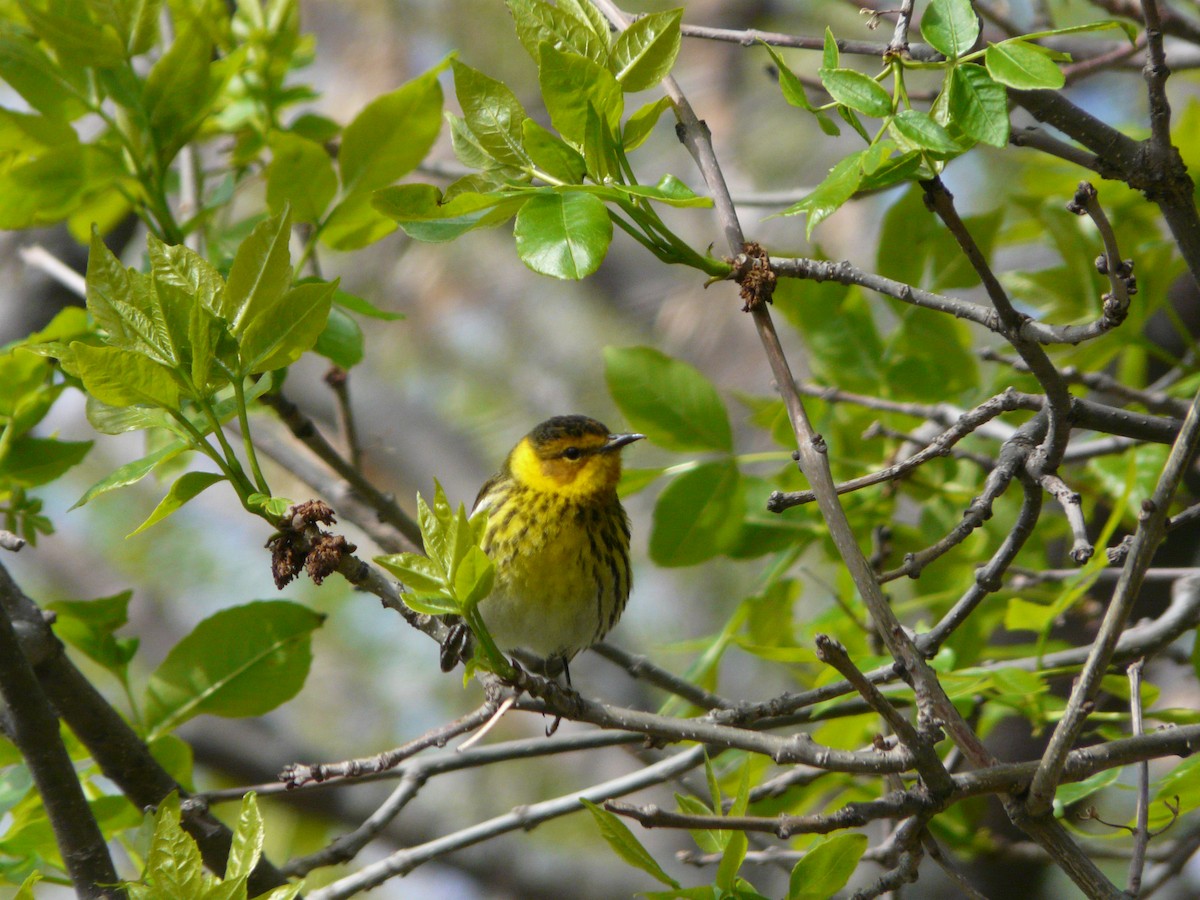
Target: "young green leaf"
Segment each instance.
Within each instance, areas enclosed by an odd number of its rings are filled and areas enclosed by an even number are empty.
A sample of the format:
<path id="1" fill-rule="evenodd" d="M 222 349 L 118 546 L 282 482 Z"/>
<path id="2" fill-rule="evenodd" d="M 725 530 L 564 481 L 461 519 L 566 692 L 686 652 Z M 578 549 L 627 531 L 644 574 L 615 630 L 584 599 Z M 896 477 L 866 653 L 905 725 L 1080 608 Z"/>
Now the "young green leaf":
<path id="1" fill-rule="evenodd" d="M 862 113 L 878 118 L 890 115 L 892 111 L 892 99 L 885 89 L 872 79 L 854 69 L 829 69 L 821 68 L 818 73 L 823 84 L 828 92 L 837 102 Z"/>
<path id="2" fill-rule="evenodd" d="M 452 240 L 474 228 L 494 226 L 508 220 L 534 195 L 529 192 L 460 193 L 444 200 L 441 190 L 431 185 L 414 183 L 394 186 L 375 193 L 373 203 L 376 209 L 395 220 L 408 235 L 421 241 L 440 242 Z"/>
<path id="3" fill-rule="evenodd" d="M 985 53 L 985 65 L 992 78 L 1001 84 L 1018 89 L 1059 89 L 1065 84 L 1065 76 L 1056 63 L 1047 55 L 1047 51 L 1036 45 L 1020 40 L 1011 40 L 989 45 Z"/>
<path id="4" fill-rule="evenodd" d="M 557 0 L 556 4 L 558 8 L 572 14 L 577 18 L 586 22 L 591 30 L 601 41 L 606 49 L 611 41 L 611 31 L 609 25 L 602 12 L 589 0 Z"/>
<path id="5" fill-rule="evenodd" d="M 587 169 L 583 156 L 551 132 L 532 119 L 525 119 L 522 124 L 522 130 L 525 150 L 533 164 L 538 170 L 565 184 L 578 184 L 582 182 Z"/>
<path id="6" fill-rule="evenodd" d="M 91 486 L 70 509 L 80 507 L 96 497 L 110 491 L 139 481 L 159 466 L 169 461 L 188 449 L 182 441 L 176 441 L 134 461 L 123 465 Z"/>
<path id="7" fill-rule="evenodd" d="M 209 383 L 215 351 L 224 327 L 213 311 L 218 307 L 226 284 L 215 268 L 200 256 L 185 246 L 168 246 L 149 234 L 147 245 L 153 283 L 153 292 L 162 310 L 162 318 L 180 365 L 188 369 L 192 385 L 203 394 Z"/>
<path id="8" fill-rule="evenodd" d="M 55 613 L 54 631 L 57 636 L 124 681 L 128 665 L 139 644 L 138 638 L 117 638 L 114 633 L 128 623 L 127 610 L 133 591 L 125 591 L 112 596 L 83 601 L 77 600 L 64 600 L 47 604 L 47 608 Z"/>
<path id="9" fill-rule="evenodd" d="M 264 841 L 264 825 L 258 806 L 255 792 L 251 791 L 243 796 L 241 807 L 223 877 L 226 882 L 247 878 L 255 867 L 262 852 Z"/>
<path id="10" fill-rule="evenodd" d="M 607 34 L 598 34 L 589 22 L 580 17 L 577 11 L 562 5 L 555 6 L 542 0 L 505 0 L 513 17 L 518 37 L 530 56 L 537 62 L 540 42 L 548 42 L 561 49 L 571 51 L 603 64 L 608 56 Z"/>
<path id="11" fill-rule="evenodd" d="M 1008 141 L 1009 125 L 1006 91 L 1003 85 L 996 82 L 983 67 L 969 64 L 955 67 L 951 72 L 950 83 L 949 108 L 950 120 L 969 136 L 981 142 L 997 147 L 1004 147 Z"/>
<path id="12" fill-rule="evenodd" d="M 258 310 L 256 317 L 248 323 L 238 342 L 238 353 L 241 373 L 247 375 L 276 370 L 289 365 L 314 346 L 326 326 L 337 283 L 310 282 L 297 285 L 278 299 L 273 306 Z"/>
<path id="13" fill-rule="evenodd" d="M 441 129 L 443 96 L 437 75 L 446 66 L 444 62 L 396 89 L 373 100 L 344 129 L 339 158 L 343 191 L 368 191 L 390 184 L 407 174 L 428 154 Z"/>
<path id="14" fill-rule="evenodd" d="M 184 27 L 166 52 L 156 62 L 147 76 L 142 100 L 158 152 L 159 164 L 165 166 L 193 136 L 203 121 L 215 96 L 214 81 L 211 70 L 213 63 L 213 43 L 208 30 L 197 23 Z"/>
<path id="15" fill-rule="evenodd" d="M 606 381 L 611 395 L 632 427 L 648 436 L 652 442 L 667 449 L 678 451 L 712 451 L 733 452 L 732 432 L 725 406 L 715 387 L 699 370 L 687 363 L 670 357 L 651 347 L 607 347 L 604 352 Z"/>
<path id="16" fill-rule="evenodd" d="M 278 214 L 287 206 L 297 221 L 315 223 L 320 220 L 337 192 L 337 177 L 328 151 L 318 143 L 288 132 L 276 132 L 271 137 L 272 160 L 267 169 L 266 195 L 268 206 L 272 212 Z"/>
<path id="17" fill-rule="evenodd" d="M 173 483 L 167 494 L 142 524 L 126 536 L 128 538 L 138 534 L 171 515 L 189 501 L 212 485 L 224 480 L 226 476 L 216 473 L 194 471 L 186 473 Z"/>
<path id="18" fill-rule="evenodd" d="M 663 112 L 673 107 L 669 97 L 664 96 L 639 108 L 624 124 L 622 135 L 622 141 L 623 149 L 627 152 L 631 151 L 641 145 L 648 137 L 657 123 Z"/>
<path id="19" fill-rule="evenodd" d="M 432 558 L 419 554 L 406 552 L 384 556 L 377 556 L 374 561 L 392 574 L 411 591 L 417 594 L 434 594 L 447 592 L 447 573 L 441 565 Z"/>
<path id="20" fill-rule="evenodd" d="M 359 364 L 364 357 L 364 336 L 361 328 L 353 318 L 334 305 L 329 311 L 325 326 L 318 337 L 313 348 L 314 352 L 328 359 L 341 369 L 348 370 Z"/>
<path id="21" fill-rule="evenodd" d="M 578 280 L 594 272 L 604 259 L 611 241 L 613 225 L 604 202 L 587 192 L 546 190 L 536 194 L 518 211 L 514 232 L 518 256 L 532 271 L 562 279 Z"/>
<path id="22" fill-rule="evenodd" d="M 609 67 L 625 92 L 636 92 L 654 87 L 668 74 L 677 56 L 681 42 L 680 26 L 683 12 L 682 8 L 664 12 L 648 14 L 632 22 L 618 37 L 610 53 Z"/>
<path id="23" fill-rule="evenodd" d="M 584 798 L 580 798 L 580 802 L 591 814 L 602 836 L 613 850 L 627 863 L 645 872 L 658 881 L 675 889 L 680 887 L 679 883 L 668 875 L 625 824 L 614 814 Z"/>
<path id="24" fill-rule="evenodd" d="M 824 33 L 823 43 L 822 68 L 833 70 L 839 67 L 840 56 L 836 40 L 833 35 L 831 29 L 827 26 Z"/>
<path id="25" fill-rule="evenodd" d="M 12 487 L 34 487 L 52 482 L 81 462 L 93 445 L 91 441 L 71 442 L 48 438 L 37 438 L 25 435 L 11 441 L 0 463 L 0 477 Z"/>
<path id="26" fill-rule="evenodd" d="M 890 122 L 898 134 L 916 146 L 936 154 L 947 155 L 960 153 L 962 149 L 942 126 L 933 120 L 927 113 L 912 108 L 897 113 Z"/>
<path id="27" fill-rule="evenodd" d="M 6 19 L 0 22 L 0 78 L 11 87 L 33 108 L 51 119 L 62 121 L 73 121 L 88 112 L 86 87 L 82 72 L 66 68 L 53 61 L 34 39 L 27 29 L 19 25 L 15 20 Z"/>
<path id="28" fill-rule="evenodd" d="M 862 168 L 863 152 L 860 151 L 843 159 L 832 168 L 828 176 L 811 192 L 801 200 L 784 210 L 777 215 L 788 216 L 803 213 L 807 214 L 806 235 L 810 236 L 817 224 L 837 210 L 852 197 L 858 189 L 863 176 Z"/>
<path id="29" fill-rule="evenodd" d="M 813 846 L 793 868 L 789 882 L 788 900 L 827 900 L 844 887 L 857 867 L 859 860 L 867 847 L 867 836 L 859 834 L 841 834 L 829 838 Z"/>
<path id="30" fill-rule="evenodd" d="M 71 362 L 88 393 L 103 403 L 118 407 L 146 405 L 170 409 L 179 409 L 179 389 L 170 371 L 141 353 L 108 347 L 98 347 L 74 341 L 70 346 Z"/>
<path id="31" fill-rule="evenodd" d="M 539 82 L 543 99 L 553 125 L 563 138 L 577 148 L 584 146 L 589 106 L 603 119 L 614 134 L 618 131 L 623 110 L 622 88 L 609 70 L 587 58 L 574 53 L 559 50 L 544 42 L 539 49 Z"/>
<path id="32" fill-rule="evenodd" d="M 471 545 L 457 567 L 454 578 L 454 591 L 462 609 L 468 609 L 476 605 L 490 594 L 494 583 L 495 567 L 492 561 L 479 546 Z"/>
<path id="33" fill-rule="evenodd" d="M 695 565 L 723 552 L 738 535 L 745 512 L 738 468 L 732 460 L 701 464 L 675 477 L 662 492 L 655 507 L 649 545 L 650 558 L 659 566 L 672 567 Z"/>
<path id="34" fill-rule="evenodd" d="M 295 603 L 283 601 L 259 601 L 223 610 L 200 622 L 192 632 L 176 644 L 148 681 L 144 703 L 144 720 L 150 736 L 167 733 L 198 714 L 209 714 L 231 717 L 262 715 L 293 697 L 303 685 L 311 663 L 310 634 L 323 622 L 323 616 Z"/>
<path id="35" fill-rule="evenodd" d="M 204 877 L 203 862 L 195 840 L 181 827 L 179 798 L 176 792 L 161 801 L 154 816 L 155 828 L 142 879 L 162 896 L 201 897 L 206 893 L 210 882 Z"/>
<path id="36" fill-rule="evenodd" d="M 970 0 L 931 0 L 921 20 L 921 32 L 926 41 L 947 58 L 955 59 L 969 51 L 978 39 L 980 27 L 979 22 Z"/>
<path id="37" fill-rule="evenodd" d="M 525 110 L 511 90 L 504 84 L 454 59 L 452 63 L 456 93 L 463 111 L 466 124 L 481 148 L 499 164 L 519 168 L 527 166 L 529 161 L 523 146 L 522 124 L 527 117 Z"/>
<path id="38" fill-rule="evenodd" d="M 219 304 L 215 310 L 229 325 L 231 333 L 239 338 L 247 327 L 266 310 L 275 307 L 292 282 L 292 270 L 288 245 L 291 228 L 290 216 L 286 211 L 262 221 L 240 245 L 235 255 L 224 292 L 217 300 Z"/>

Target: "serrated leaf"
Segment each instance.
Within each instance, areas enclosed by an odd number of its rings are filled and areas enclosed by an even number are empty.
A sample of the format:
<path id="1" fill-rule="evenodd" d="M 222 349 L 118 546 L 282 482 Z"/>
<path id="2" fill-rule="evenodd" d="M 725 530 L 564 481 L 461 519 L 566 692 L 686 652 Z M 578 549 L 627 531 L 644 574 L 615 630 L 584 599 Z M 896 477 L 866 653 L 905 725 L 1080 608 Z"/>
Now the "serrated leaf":
<path id="1" fill-rule="evenodd" d="M 397 89 L 372 100 L 345 128 L 339 153 L 339 163 L 344 193 L 365 192 L 391 184 L 414 169 L 427 156 L 441 129 L 443 96 L 437 75 L 447 65 L 443 62 Z"/>
<path id="2" fill-rule="evenodd" d="M 613 226 L 604 202 L 591 194 L 574 191 L 547 191 L 536 194 L 523 205 L 517 214 L 514 231 L 517 253 L 526 266 L 538 273 L 562 279 L 578 280 L 594 272 L 603 260 L 611 243 Z"/>
<path id="3" fill-rule="evenodd" d="M 144 702 L 144 719 L 148 734 L 152 737 L 170 731 L 199 714 L 239 717 L 262 715 L 296 695 L 306 679 L 311 661 L 310 636 L 325 618 L 304 606 L 284 601 L 258 601 L 220 611 L 200 622 L 193 631 L 176 644 L 148 681 Z"/>
<path id="4" fill-rule="evenodd" d="M 395 576 L 410 590 L 418 594 L 439 592 L 446 589 L 446 573 L 440 565 L 428 557 L 414 553 L 402 553 L 375 557 L 374 561 Z"/>
<path id="5" fill-rule="evenodd" d="M 158 522 L 168 517 L 196 496 L 212 485 L 224 480 L 225 476 L 218 473 L 202 472 L 187 472 L 173 483 L 167 494 L 142 524 L 126 536 L 128 538 L 143 532 Z"/>
<path id="6" fill-rule="evenodd" d="M 732 431 L 725 405 L 715 387 L 699 370 L 685 362 L 671 358 L 651 347 L 607 347 L 604 352 L 606 381 L 611 395 L 633 428 L 646 435 L 655 444 L 674 451 L 733 451 Z"/>
<path id="7" fill-rule="evenodd" d="M 181 827 L 178 793 L 173 793 L 159 803 L 155 819 L 154 835 L 146 859 L 146 866 L 143 878 L 162 896 L 183 897 L 201 897 L 206 889 L 201 856 L 194 840 Z"/>
<path id="8" fill-rule="evenodd" d="M 643 871 L 661 883 L 676 889 L 680 887 L 679 883 L 668 875 L 623 822 L 614 814 L 584 798 L 579 800 L 591 814 L 601 835 L 620 858 L 630 865 Z"/>
<path id="9" fill-rule="evenodd" d="M 892 113 L 892 99 L 885 89 L 871 78 L 853 69 L 822 69 L 817 73 L 827 91 L 838 103 L 868 115 L 878 118 L 886 117 Z"/>
<path id="10" fill-rule="evenodd" d="M 680 27 L 683 11 L 681 8 L 664 12 L 648 14 L 634 21 L 619 35 L 610 53 L 609 67 L 625 92 L 636 92 L 654 87 L 668 74 L 676 59 L 681 43 Z"/>
<path id="11" fill-rule="evenodd" d="M 954 59 L 968 52 L 979 37 L 979 22 L 970 0 L 931 0 L 921 20 L 921 32 L 926 41 L 947 58 Z"/>
<path id="12" fill-rule="evenodd" d="M 1055 90 L 1065 85 L 1065 75 L 1042 47 L 1016 39 L 989 45 L 984 57 L 987 71 L 996 82 L 1017 89 L 1048 89 Z"/>

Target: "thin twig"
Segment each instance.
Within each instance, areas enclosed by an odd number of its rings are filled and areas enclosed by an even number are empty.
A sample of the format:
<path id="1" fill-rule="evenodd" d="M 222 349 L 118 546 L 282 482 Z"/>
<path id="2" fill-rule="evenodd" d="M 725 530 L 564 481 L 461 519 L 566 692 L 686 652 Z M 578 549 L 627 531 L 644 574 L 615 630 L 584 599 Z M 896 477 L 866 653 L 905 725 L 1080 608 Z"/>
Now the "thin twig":
<path id="1" fill-rule="evenodd" d="M 1127 882 L 1127 891 L 1133 897 L 1139 897 L 1149 838 L 1149 764 L 1144 761 L 1136 765 L 1137 777 L 1137 806 L 1133 848 Z M 1144 733 L 1141 690 L 1144 659 L 1139 658 L 1128 667 L 1127 672 L 1131 694 L 1131 732 L 1135 737 Z"/>
<path id="2" fill-rule="evenodd" d="M 86 280 L 82 275 L 52 254 L 41 245 L 37 244 L 20 248 L 19 253 L 23 262 L 30 267 L 41 271 L 80 298 L 86 298 Z"/>

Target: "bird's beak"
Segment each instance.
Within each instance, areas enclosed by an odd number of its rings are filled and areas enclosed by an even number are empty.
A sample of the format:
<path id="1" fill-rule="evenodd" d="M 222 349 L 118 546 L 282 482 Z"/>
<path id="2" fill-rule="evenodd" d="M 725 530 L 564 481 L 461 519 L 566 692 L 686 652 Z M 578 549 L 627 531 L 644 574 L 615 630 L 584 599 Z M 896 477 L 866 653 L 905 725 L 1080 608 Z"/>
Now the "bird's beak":
<path id="1" fill-rule="evenodd" d="M 630 433 L 626 434 L 612 434 L 608 435 L 608 440 L 606 444 L 601 447 L 602 452 L 607 452 L 619 450 L 625 446 L 634 442 L 645 438 L 645 435 L 638 433 Z"/>

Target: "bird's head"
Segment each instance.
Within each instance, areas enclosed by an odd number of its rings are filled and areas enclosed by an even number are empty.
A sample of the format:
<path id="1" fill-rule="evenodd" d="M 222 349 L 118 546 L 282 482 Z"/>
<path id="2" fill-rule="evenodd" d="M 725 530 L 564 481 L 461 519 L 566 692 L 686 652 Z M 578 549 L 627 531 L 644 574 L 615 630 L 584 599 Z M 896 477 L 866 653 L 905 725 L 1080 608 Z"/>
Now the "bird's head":
<path id="1" fill-rule="evenodd" d="M 554 416 L 539 424 L 517 444 L 508 457 L 507 467 L 517 481 L 535 490 L 581 499 L 594 496 L 613 490 L 619 480 L 621 469 L 620 449 L 645 437 L 641 434 L 615 434 L 597 420 L 582 415 Z"/>

